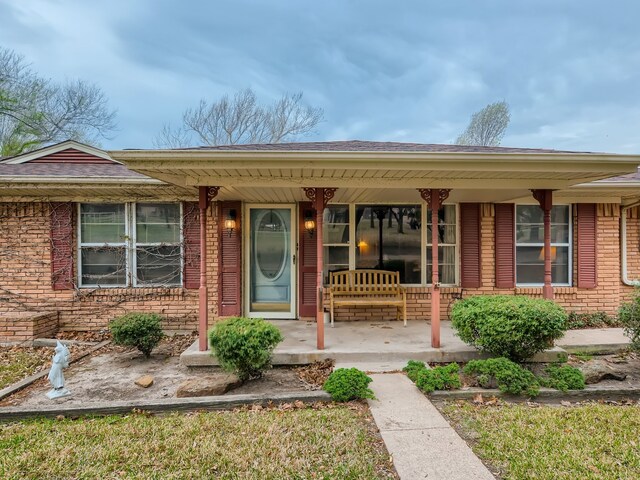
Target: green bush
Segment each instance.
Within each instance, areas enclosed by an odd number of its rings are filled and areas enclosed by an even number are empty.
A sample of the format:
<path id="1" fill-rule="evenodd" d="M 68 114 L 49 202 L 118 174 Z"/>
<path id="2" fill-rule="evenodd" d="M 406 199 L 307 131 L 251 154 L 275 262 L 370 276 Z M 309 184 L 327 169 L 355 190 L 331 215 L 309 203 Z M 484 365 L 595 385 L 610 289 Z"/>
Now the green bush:
<path id="1" fill-rule="evenodd" d="M 551 301 L 523 296 L 488 295 L 470 297 L 456 302 L 452 309 L 452 324 L 458 335 L 463 341 L 497 357 L 504 357 L 520 362 L 553 345 L 553 341 L 561 337 L 566 330 L 567 315 L 560 306 Z"/>
<path id="2" fill-rule="evenodd" d="M 595 312 L 582 313 L 572 312 L 568 313 L 567 330 L 591 328 L 595 328 L 616 327 L 620 325 L 617 319 L 606 314 L 607 313 L 599 311 Z"/>
<path id="3" fill-rule="evenodd" d="M 375 399 L 374 395 L 368 386 L 372 379 L 363 372 L 356 368 L 340 368 L 331 373 L 323 387 L 325 391 L 329 393 L 334 401 L 343 402 L 358 399 Z"/>
<path id="4" fill-rule="evenodd" d="M 637 350 L 640 350 L 640 288 L 636 288 L 633 298 L 629 302 L 623 303 L 619 309 L 618 319 L 624 328 L 626 334 L 631 340 L 631 347 Z"/>
<path id="5" fill-rule="evenodd" d="M 427 369 L 425 363 L 420 361 L 409 360 L 407 364 L 403 369 L 404 372 L 406 372 L 409 379 L 414 382 L 416 381 L 417 375 L 420 371 Z"/>
<path id="6" fill-rule="evenodd" d="M 216 356 L 222 368 L 237 375 L 242 380 L 260 377 L 264 371 L 270 367 L 271 356 L 274 349 L 284 338 L 278 328 L 261 319 L 254 318 L 235 317 L 216 323 L 209 334 L 212 355 Z"/>
<path id="7" fill-rule="evenodd" d="M 565 392 L 568 390 L 581 390 L 585 388 L 585 380 L 582 371 L 572 366 L 568 365 L 559 366 L 557 365 L 551 365 L 545 369 L 545 373 L 549 376 L 538 378 L 539 382 L 543 387 L 552 388 Z"/>
<path id="8" fill-rule="evenodd" d="M 446 390 L 460 388 L 461 384 L 459 376 L 459 365 L 456 363 L 451 363 L 447 365 L 435 367 L 430 369 L 426 368 L 417 372 L 415 383 L 420 390 L 426 393 L 430 393 L 436 390 Z"/>
<path id="9" fill-rule="evenodd" d="M 485 360 L 473 360 L 467 363 L 463 371 L 465 374 L 475 376 L 479 385 L 486 388 L 495 380 L 500 391 L 506 393 L 515 395 L 526 394 L 533 397 L 537 396 L 539 392 L 539 384 L 534 374 L 516 363 L 506 358 L 493 358 Z"/>
<path id="10" fill-rule="evenodd" d="M 161 319 L 160 315 L 153 313 L 136 313 L 132 312 L 114 319 L 109 323 L 109 328 L 112 335 L 113 341 L 116 345 L 135 347 L 143 353 L 149 359 L 152 351 L 159 343 L 164 336 L 161 326 Z"/>

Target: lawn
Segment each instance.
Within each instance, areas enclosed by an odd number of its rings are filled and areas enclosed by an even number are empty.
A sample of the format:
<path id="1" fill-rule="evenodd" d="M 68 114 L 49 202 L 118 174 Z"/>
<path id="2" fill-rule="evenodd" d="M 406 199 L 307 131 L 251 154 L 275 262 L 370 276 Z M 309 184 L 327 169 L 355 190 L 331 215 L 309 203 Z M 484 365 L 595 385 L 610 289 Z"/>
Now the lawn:
<path id="1" fill-rule="evenodd" d="M 38 371 L 52 361 L 51 360 L 53 349 L 49 348 L 11 347 L 0 347 L 0 389 L 12 384 Z"/>
<path id="2" fill-rule="evenodd" d="M 534 408 L 526 405 L 478 406 L 467 404 L 450 404 L 444 408 L 444 412 L 466 437 L 471 439 L 475 451 L 481 458 L 501 472 L 504 479 L 640 479 L 640 406 L 617 406 L 598 404 L 590 404 L 572 407 L 560 407 L 546 406 Z"/>
<path id="3" fill-rule="evenodd" d="M 0 425 L 0 478 L 193 478 L 260 479 L 308 478 L 321 479 L 366 479 L 395 478 L 389 456 L 379 438 L 374 432 L 368 410 L 360 405 L 316 408 L 247 410 L 153 416 L 141 414 L 88 418 L 77 420 L 40 420 Z"/>

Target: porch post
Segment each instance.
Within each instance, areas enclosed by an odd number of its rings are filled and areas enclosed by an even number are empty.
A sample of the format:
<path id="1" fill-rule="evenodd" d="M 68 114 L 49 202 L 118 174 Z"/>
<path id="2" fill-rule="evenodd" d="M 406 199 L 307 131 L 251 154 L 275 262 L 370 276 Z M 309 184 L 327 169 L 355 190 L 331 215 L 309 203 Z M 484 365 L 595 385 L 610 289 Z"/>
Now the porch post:
<path id="1" fill-rule="evenodd" d="M 206 228 L 207 224 L 206 219 L 206 212 L 211 200 L 217 196 L 220 187 L 213 187 L 199 186 L 199 193 L 200 229 L 200 275 L 199 298 L 199 326 L 198 330 L 199 336 L 199 351 L 206 351 L 208 348 L 208 340 L 207 336 L 208 324 L 208 302 L 207 271 L 207 262 L 206 249 L 207 245 L 206 238 Z"/>
<path id="2" fill-rule="evenodd" d="M 554 294 L 552 284 L 552 274 L 551 263 L 552 259 L 551 246 L 551 222 L 550 217 L 552 206 L 552 190 L 532 190 L 533 196 L 539 203 L 543 211 L 544 239 L 544 275 L 543 298 L 553 300 Z"/>
<path id="3" fill-rule="evenodd" d="M 317 298 L 316 321 L 317 350 L 323 350 L 325 346 L 324 337 L 324 319 L 323 296 L 323 239 L 323 213 L 327 203 L 335 195 L 336 188 L 310 188 L 304 187 L 305 194 L 311 201 L 316 212 L 316 253 L 317 261 L 316 284 Z"/>
<path id="4" fill-rule="evenodd" d="M 432 253 L 431 306 L 431 346 L 434 348 L 440 348 L 440 293 L 439 270 L 438 241 L 438 227 L 439 221 L 438 212 L 442 204 L 449 195 L 450 189 L 419 189 L 421 195 L 431 212 L 431 216 L 432 244 L 431 249 Z"/>

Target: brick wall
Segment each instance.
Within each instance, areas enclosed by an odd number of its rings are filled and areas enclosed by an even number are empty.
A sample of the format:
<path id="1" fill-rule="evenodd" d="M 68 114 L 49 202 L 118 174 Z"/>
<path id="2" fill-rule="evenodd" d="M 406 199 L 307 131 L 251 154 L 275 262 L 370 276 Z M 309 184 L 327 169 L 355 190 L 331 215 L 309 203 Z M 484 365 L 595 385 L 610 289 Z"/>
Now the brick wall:
<path id="1" fill-rule="evenodd" d="M 104 328 L 113 317 L 133 311 L 156 312 L 166 317 L 164 326 L 167 331 L 190 331 L 197 329 L 198 309 L 198 290 L 178 288 L 127 288 L 56 290 L 51 289 L 51 246 L 49 236 L 49 204 L 45 203 L 0 204 L 0 312 L 29 312 L 58 311 L 61 330 L 92 330 Z M 217 226 L 214 207 L 210 207 L 207 213 L 208 274 L 210 318 L 214 319 L 217 312 Z M 74 237 L 74 256 L 77 243 Z"/>
<path id="2" fill-rule="evenodd" d="M 165 328 L 169 331 L 186 331 L 197 329 L 198 291 L 179 288 L 132 288 L 51 290 L 51 248 L 49 236 L 49 205 L 45 203 L 0 204 L 0 312 L 59 312 L 60 330 L 82 330 L 103 328 L 112 317 L 132 311 L 158 312 L 166 316 Z M 615 313 L 621 300 L 632 292 L 634 288 L 622 285 L 620 270 L 620 246 L 619 237 L 620 209 L 618 205 L 604 204 L 597 208 L 598 250 L 598 285 L 596 289 L 579 289 L 575 287 L 555 288 L 556 300 L 567 309 L 582 312 L 604 311 L 611 314 Z M 494 259 L 494 209 L 492 204 L 483 204 L 481 210 L 482 287 L 474 289 L 442 288 L 441 317 L 446 320 L 450 303 L 460 296 L 497 293 L 510 294 L 523 294 L 542 297 L 542 288 L 496 289 Z M 207 244 L 210 323 L 216 320 L 218 291 L 217 227 L 215 203 L 207 212 Z M 633 209 L 628 212 L 628 254 L 629 274 L 631 278 L 640 278 L 640 209 Z M 430 319 L 430 290 L 426 287 L 409 287 L 408 292 L 408 319 Z M 395 319 L 395 310 L 390 308 L 344 307 L 336 310 L 336 320 L 374 319 Z M 574 258 L 574 285 L 576 263 Z"/>
<path id="3" fill-rule="evenodd" d="M 52 312 L 36 313 L 28 312 L 9 312 L 5 313 L 0 313 L 0 343 L 7 342 L 17 342 L 30 341 L 39 338 L 53 338 L 58 331 L 59 323 L 58 312 Z"/>

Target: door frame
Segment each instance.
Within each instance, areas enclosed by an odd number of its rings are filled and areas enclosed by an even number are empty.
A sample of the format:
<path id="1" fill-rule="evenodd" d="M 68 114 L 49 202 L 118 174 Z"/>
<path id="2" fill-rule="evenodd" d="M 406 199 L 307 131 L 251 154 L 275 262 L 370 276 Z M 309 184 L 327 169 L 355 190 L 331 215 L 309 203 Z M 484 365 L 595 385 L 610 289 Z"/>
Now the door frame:
<path id="1" fill-rule="evenodd" d="M 243 251 L 245 260 L 244 265 L 244 313 L 246 317 L 254 318 L 275 319 L 297 319 L 298 277 L 298 267 L 297 263 L 298 249 L 298 203 L 246 203 L 244 206 L 244 216 L 246 228 L 243 229 L 243 239 L 244 247 Z M 290 257 L 291 269 L 290 290 L 291 306 L 289 312 L 251 312 L 251 270 L 250 272 L 252 250 L 251 233 L 252 228 L 250 210 L 259 209 L 289 209 L 291 213 L 290 224 Z"/>

